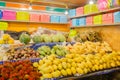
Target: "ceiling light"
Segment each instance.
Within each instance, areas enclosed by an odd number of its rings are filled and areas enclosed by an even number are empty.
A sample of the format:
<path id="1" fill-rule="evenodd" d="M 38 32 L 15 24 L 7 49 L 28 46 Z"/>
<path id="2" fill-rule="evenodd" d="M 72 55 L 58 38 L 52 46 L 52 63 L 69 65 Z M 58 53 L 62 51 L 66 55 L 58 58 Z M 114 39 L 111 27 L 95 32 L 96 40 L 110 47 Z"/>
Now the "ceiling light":
<path id="1" fill-rule="evenodd" d="M 30 5 L 29 10 L 32 10 L 32 7 Z"/>
<path id="2" fill-rule="evenodd" d="M 31 10 L 32 10 L 32 5 L 31 2 L 28 9 Z"/>
<path id="3" fill-rule="evenodd" d="M 95 1 L 91 0 L 89 2 L 89 4 L 94 4 L 94 2 Z"/>

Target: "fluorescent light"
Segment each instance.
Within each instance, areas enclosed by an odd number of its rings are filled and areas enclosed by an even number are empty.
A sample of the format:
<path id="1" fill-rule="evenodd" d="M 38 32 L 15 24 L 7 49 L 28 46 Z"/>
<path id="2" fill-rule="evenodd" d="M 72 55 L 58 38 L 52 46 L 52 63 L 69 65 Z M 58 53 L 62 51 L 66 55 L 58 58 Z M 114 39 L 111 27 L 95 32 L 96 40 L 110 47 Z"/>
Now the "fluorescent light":
<path id="1" fill-rule="evenodd" d="M 94 4 L 94 2 L 95 1 L 91 0 L 89 2 L 89 4 Z"/>

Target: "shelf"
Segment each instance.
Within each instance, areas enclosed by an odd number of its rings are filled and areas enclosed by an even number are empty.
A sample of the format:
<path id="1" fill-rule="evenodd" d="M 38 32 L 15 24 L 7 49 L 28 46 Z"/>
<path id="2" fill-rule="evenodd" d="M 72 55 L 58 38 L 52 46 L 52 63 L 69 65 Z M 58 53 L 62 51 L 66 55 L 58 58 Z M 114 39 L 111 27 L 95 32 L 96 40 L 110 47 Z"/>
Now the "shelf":
<path id="1" fill-rule="evenodd" d="M 107 26 L 120 26 L 120 23 L 115 23 L 111 24 L 104 24 L 94 25 L 90 25 L 80 26 L 70 27 L 73 28 L 85 28 L 94 27 Z"/>
<path id="2" fill-rule="evenodd" d="M 7 22 L 15 22 L 28 23 L 34 23 L 47 24 L 66 24 L 67 25 L 69 23 L 58 23 L 46 22 L 39 22 L 29 21 L 25 21 L 13 20 L 6 20 L 0 19 L 0 21 Z"/>
<path id="3" fill-rule="evenodd" d="M 15 8 L 5 7 L 1 7 L 0 5 L 0 9 L 5 10 L 3 9 L 7 10 L 5 9 L 17 11 L 21 11 L 34 12 L 39 13 L 37 12 L 42 13 L 55 14 L 60 15 L 65 15 L 64 12 L 58 12 L 50 11 L 38 10 L 29 10 L 25 8 Z"/>
<path id="4" fill-rule="evenodd" d="M 116 68 L 114 68 L 106 70 L 95 72 L 84 75 L 76 76 L 72 77 L 68 77 L 57 79 L 55 80 L 63 80 L 76 79 L 84 78 L 92 76 L 101 75 L 110 73 L 116 71 L 120 70 L 120 67 Z"/>
<path id="5" fill-rule="evenodd" d="M 110 12 L 119 11 L 120 9 L 120 7 L 118 7 L 110 9 L 97 12 L 89 14 L 80 15 L 80 16 L 71 17 L 70 19 L 78 18 L 83 17 L 91 16 L 101 14 L 109 13 Z"/>

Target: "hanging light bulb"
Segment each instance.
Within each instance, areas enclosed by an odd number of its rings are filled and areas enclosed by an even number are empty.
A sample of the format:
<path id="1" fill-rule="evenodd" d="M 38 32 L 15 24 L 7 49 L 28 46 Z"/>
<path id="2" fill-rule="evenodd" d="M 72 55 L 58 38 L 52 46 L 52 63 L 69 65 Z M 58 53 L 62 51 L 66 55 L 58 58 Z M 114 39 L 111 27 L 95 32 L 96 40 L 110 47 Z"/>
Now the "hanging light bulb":
<path id="1" fill-rule="evenodd" d="M 65 14 L 66 15 L 68 15 L 68 11 L 66 9 Z"/>
<path id="2" fill-rule="evenodd" d="M 31 10 L 32 10 L 32 5 L 31 2 L 28 9 Z"/>
<path id="3" fill-rule="evenodd" d="M 89 2 L 89 4 L 94 4 L 94 2 L 95 1 L 91 0 Z"/>
<path id="4" fill-rule="evenodd" d="M 66 8 L 65 15 L 68 15 L 68 5 L 66 5 Z"/>

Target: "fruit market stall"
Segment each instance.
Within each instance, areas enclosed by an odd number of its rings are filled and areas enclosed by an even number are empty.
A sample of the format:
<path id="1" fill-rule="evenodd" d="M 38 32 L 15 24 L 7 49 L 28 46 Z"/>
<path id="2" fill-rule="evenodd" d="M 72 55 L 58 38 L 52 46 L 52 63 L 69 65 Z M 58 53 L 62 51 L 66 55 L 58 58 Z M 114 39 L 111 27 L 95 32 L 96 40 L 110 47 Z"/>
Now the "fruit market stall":
<path id="1" fill-rule="evenodd" d="M 17 0 L 19 1 L 11 0 L 8 3 L 8 0 L 2 0 L 0 3 L 0 61 L 0 80 L 120 80 L 120 41 L 119 36 L 120 30 L 119 25 L 120 27 L 120 4 L 119 0 L 97 0 L 93 3 L 87 3 L 87 0 L 81 1 L 77 0 L 73 1 L 69 1 L 63 0 L 64 1 L 56 0 L 47 1 L 25 0 Z M 40 3 L 45 5 L 39 5 Z M 89 1 L 95 1 L 91 0 Z"/>

